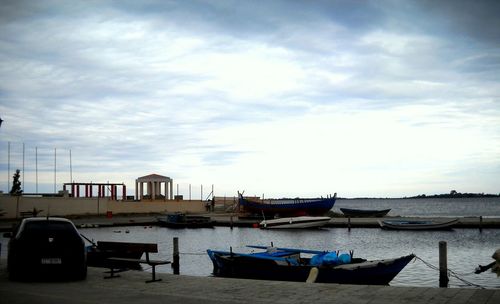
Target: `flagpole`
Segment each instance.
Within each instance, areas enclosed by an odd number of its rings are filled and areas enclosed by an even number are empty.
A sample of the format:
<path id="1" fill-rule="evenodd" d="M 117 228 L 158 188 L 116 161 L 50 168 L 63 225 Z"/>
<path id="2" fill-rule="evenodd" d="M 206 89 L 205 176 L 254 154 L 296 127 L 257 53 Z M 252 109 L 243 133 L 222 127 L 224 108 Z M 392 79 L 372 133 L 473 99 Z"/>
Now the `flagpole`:
<path id="1" fill-rule="evenodd" d="M 7 192 L 10 192 L 10 148 L 11 144 L 9 140 L 8 145 L 8 168 L 7 173 L 8 179 L 7 177 L 8 185 Z"/>
<path id="2" fill-rule="evenodd" d="M 69 150 L 70 164 L 70 182 L 73 182 L 72 173 L 72 158 L 71 149 Z"/>
<path id="3" fill-rule="evenodd" d="M 56 150 L 58 149 L 54 148 L 54 195 L 56 192 Z"/>
<path id="4" fill-rule="evenodd" d="M 23 156 L 22 173 L 22 182 L 21 189 L 23 193 L 25 189 L 25 179 L 24 181 L 25 173 L 25 144 L 23 141 Z"/>
<path id="5" fill-rule="evenodd" d="M 38 149 L 39 148 L 35 147 L 35 165 L 36 169 L 35 167 L 36 173 L 36 194 L 38 194 Z"/>

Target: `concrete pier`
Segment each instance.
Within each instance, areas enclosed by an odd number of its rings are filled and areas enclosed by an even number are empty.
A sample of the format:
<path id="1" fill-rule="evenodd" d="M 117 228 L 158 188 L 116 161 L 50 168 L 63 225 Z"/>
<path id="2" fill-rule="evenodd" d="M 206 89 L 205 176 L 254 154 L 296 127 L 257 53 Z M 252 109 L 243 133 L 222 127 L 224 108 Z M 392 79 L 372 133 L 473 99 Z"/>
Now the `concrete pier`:
<path id="1" fill-rule="evenodd" d="M 176 275 L 162 273 L 158 274 L 162 281 L 148 284 L 144 282 L 150 278 L 150 273 L 143 271 L 130 271 L 121 273 L 121 277 L 113 279 L 103 279 L 105 269 L 89 267 L 87 279 L 83 281 L 61 282 L 12 282 L 7 279 L 6 260 L 0 260 L 0 303 L 18 304 L 25 303 L 55 304 L 60 303 L 108 303 L 112 304 L 171 303 L 250 303 L 254 304 L 265 303 L 280 304 L 303 303 L 370 304 L 383 303 L 400 304 L 417 303 L 421 304 L 444 303 L 457 303 L 492 304 L 500 303 L 500 290 L 469 289 L 404 287 L 325 284 L 233 279 Z"/>

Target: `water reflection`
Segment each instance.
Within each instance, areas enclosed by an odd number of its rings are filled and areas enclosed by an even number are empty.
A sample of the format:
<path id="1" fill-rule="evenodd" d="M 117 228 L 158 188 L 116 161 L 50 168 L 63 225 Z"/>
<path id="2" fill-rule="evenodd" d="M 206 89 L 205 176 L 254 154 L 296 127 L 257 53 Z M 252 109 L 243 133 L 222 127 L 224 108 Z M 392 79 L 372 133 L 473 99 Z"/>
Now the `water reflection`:
<path id="1" fill-rule="evenodd" d="M 181 256 L 181 274 L 200 276 L 211 276 L 212 266 L 205 249 L 229 250 L 230 245 L 234 251 L 251 252 L 246 246 L 250 244 L 267 245 L 273 242 L 275 246 L 315 249 L 320 250 L 354 250 L 354 256 L 372 259 L 392 258 L 413 253 L 433 265 L 438 265 L 438 242 L 444 241 L 448 242 L 448 266 L 466 280 L 490 288 L 500 288 L 500 281 L 494 273 L 488 272 L 477 275 L 472 273 L 478 264 L 485 265 L 492 261 L 491 256 L 495 250 L 499 248 L 500 229 L 484 229 L 482 233 L 474 229 L 457 229 L 449 231 L 390 231 L 379 229 L 352 229 L 349 233 L 347 229 L 336 228 L 316 230 L 290 230 L 278 231 L 247 228 L 233 228 L 221 227 L 202 229 L 171 229 L 159 227 L 126 227 L 118 234 L 119 228 L 93 228 L 81 230 L 83 234 L 96 240 L 158 243 L 160 255 L 164 258 L 172 255 L 172 237 L 179 237 Z M 419 286 L 438 287 L 438 272 L 428 267 L 420 261 L 410 263 L 390 284 L 394 286 Z M 452 277 L 450 281 L 450 287 L 463 287 L 464 283 Z M 170 267 L 158 267 L 158 272 L 171 272 Z M 126 229 L 131 233 L 124 233 Z"/>

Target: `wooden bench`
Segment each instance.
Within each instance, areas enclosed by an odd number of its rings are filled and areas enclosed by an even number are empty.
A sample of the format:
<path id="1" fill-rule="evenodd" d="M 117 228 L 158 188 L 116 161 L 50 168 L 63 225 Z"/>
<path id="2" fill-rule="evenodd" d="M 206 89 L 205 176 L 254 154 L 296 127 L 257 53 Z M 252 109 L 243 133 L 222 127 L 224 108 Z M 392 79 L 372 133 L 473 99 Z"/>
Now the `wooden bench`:
<path id="1" fill-rule="evenodd" d="M 157 244 L 153 243 L 123 243 L 127 250 L 134 251 L 141 251 L 145 253 L 145 259 L 141 259 L 118 257 L 108 257 L 107 260 L 109 262 L 108 267 L 111 271 L 108 271 L 109 275 L 104 278 L 112 278 L 119 277 L 118 273 L 130 270 L 130 268 L 124 268 L 122 263 L 137 263 L 146 264 L 152 267 L 152 280 L 145 281 L 148 283 L 162 280 L 156 278 L 156 272 L 155 267 L 159 265 L 163 265 L 170 264 L 170 261 L 162 260 L 154 260 L 150 259 L 149 253 L 158 253 L 158 248 Z M 98 246 L 100 245 L 98 242 Z"/>

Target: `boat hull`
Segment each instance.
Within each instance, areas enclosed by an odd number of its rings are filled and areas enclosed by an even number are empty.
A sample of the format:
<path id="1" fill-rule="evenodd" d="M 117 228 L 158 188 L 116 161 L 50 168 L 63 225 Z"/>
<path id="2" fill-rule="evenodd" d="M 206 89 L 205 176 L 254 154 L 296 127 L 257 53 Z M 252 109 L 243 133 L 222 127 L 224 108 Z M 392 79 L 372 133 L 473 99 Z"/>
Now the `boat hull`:
<path id="1" fill-rule="evenodd" d="M 386 215 L 392 209 L 374 210 L 366 210 L 358 209 L 340 208 L 341 212 L 347 217 L 382 217 Z"/>
<path id="2" fill-rule="evenodd" d="M 158 224 L 163 227 L 180 229 L 185 228 L 214 228 L 214 223 L 210 217 L 202 216 L 197 216 L 187 215 L 183 213 L 174 213 L 172 214 L 168 214 L 163 217 L 157 218 Z"/>
<path id="3" fill-rule="evenodd" d="M 267 216 L 278 214 L 281 216 L 291 216 L 304 215 L 319 216 L 323 215 L 333 208 L 336 200 L 336 196 L 319 199 L 303 199 L 281 200 L 277 200 L 269 201 L 270 203 L 257 202 L 244 198 L 240 195 L 239 202 L 240 208 L 248 212 L 261 215 L 262 214 L 269 215 Z"/>
<path id="4" fill-rule="evenodd" d="M 303 216 L 299 217 L 292 217 L 269 220 L 262 221 L 259 226 L 264 229 L 297 229 L 318 228 L 322 227 L 329 223 L 331 219 L 330 217 L 318 217 Z"/>
<path id="5" fill-rule="evenodd" d="M 269 258 L 264 259 L 250 256 L 233 253 L 207 250 L 207 252 L 213 263 L 214 267 L 213 273 L 215 276 L 237 278 L 288 281 L 306 282 L 314 266 L 306 265 L 295 265 L 282 261 L 276 261 Z M 323 266 L 317 267 L 318 273 L 315 282 L 322 283 L 352 284 L 375 285 L 386 285 L 414 258 L 414 254 L 398 258 L 383 260 L 379 260 L 335 266 Z"/>
<path id="6" fill-rule="evenodd" d="M 401 230 L 444 230 L 451 229 L 453 225 L 455 225 L 458 221 L 458 219 L 452 219 L 454 220 L 437 222 L 435 221 L 427 221 L 405 220 L 393 220 L 379 221 L 379 225 L 384 229 Z"/>

